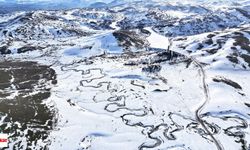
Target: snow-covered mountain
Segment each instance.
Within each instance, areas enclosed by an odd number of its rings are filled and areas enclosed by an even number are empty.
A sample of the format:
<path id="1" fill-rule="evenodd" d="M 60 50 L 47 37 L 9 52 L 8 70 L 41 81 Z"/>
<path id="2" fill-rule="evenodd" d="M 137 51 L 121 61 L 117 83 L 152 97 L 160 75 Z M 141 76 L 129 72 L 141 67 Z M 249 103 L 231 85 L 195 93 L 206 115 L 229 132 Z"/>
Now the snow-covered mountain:
<path id="1" fill-rule="evenodd" d="M 151 149 L 190 149 L 194 150 L 207 149 L 230 150 L 241 149 L 248 150 L 250 146 L 250 134 L 249 130 L 250 120 L 249 107 L 250 87 L 248 83 L 250 79 L 250 12 L 248 0 L 229 1 L 225 0 L 215 1 L 191 0 L 174 0 L 106 1 L 79 1 L 75 3 L 85 2 L 89 7 L 72 9 L 54 10 L 21 11 L 1 14 L 0 19 L 0 131 L 9 135 L 9 149 L 52 149 L 115 149 L 138 150 Z"/>

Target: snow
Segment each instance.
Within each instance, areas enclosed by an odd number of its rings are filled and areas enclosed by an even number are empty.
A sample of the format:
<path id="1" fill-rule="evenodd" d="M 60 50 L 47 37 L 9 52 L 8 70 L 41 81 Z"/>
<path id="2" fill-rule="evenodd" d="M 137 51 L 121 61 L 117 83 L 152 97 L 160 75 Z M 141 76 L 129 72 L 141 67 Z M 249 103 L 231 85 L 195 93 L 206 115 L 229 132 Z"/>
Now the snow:
<path id="1" fill-rule="evenodd" d="M 167 37 L 163 36 L 158 34 L 150 28 L 149 27 L 144 29 L 148 30 L 151 34 L 147 39 L 149 42 L 151 47 L 154 48 L 168 49 L 169 43 L 169 41 Z"/>
<path id="2" fill-rule="evenodd" d="M 152 26 L 143 28 L 151 33 L 145 39 L 150 43 L 149 47 L 166 50 L 171 50 L 185 56 L 175 60 L 164 60 L 167 54 L 156 51 L 144 51 L 136 50 L 125 54 L 122 47 L 112 33 L 121 29 L 118 25 L 124 16 L 117 17 L 110 25 L 113 29 L 96 30 L 85 25 L 81 17 L 73 15 L 74 11 L 78 12 L 78 10 L 70 10 L 61 17 L 67 20 L 81 20 L 76 23 L 78 28 L 89 33 L 85 36 L 68 35 L 58 36 L 56 30 L 49 25 L 41 26 L 38 30 L 43 29 L 56 36 L 48 36 L 44 34 L 44 38 L 39 38 L 18 40 L 14 39 L 9 47 L 12 51 L 12 55 L 5 55 L 5 60 L 35 61 L 41 64 L 50 66 L 55 70 L 58 83 L 51 90 L 51 96 L 44 103 L 57 109 L 57 123 L 54 130 L 49 133 L 50 144 L 48 149 L 108 149 L 113 150 L 126 148 L 127 150 L 142 149 L 148 149 L 145 147 L 154 147 L 149 149 L 191 149 L 196 150 L 205 149 L 216 149 L 214 142 L 197 118 L 204 120 L 205 125 L 215 138 L 227 149 L 238 149 L 242 147 L 241 143 L 234 142 L 238 139 L 237 134 L 242 134 L 248 145 L 250 140 L 249 131 L 249 107 L 245 106 L 249 103 L 249 70 L 242 68 L 243 59 L 239 59 L 240 64 L 234 64 L 227 59 L 233 52 L 232 48 L 235 43 L 235 38 L 231 36 L 236 30 L 240 32 L 241 28 L 205 33 L 179 37 L 167 37 Z M 162 53 L 163 59 L 152 65 L 160 65 L 161 69 L 156 73 L 141 71 L 146 67 L 150 67 L 153 59 L 157 58 Z M 44 45 L 44 49 L 18 54 L 16 49 L 28 45 Z M 230 85 L 222 82 L 214 82 L 214 78 L 225 78 L 233 81 L 241 85 L 243 89 L 237 89 Z M 209 40 L 210 44 L 205 44 L 209 34 L 216 34 Z M 139 17 L 134 20 L 146 19 L 145 15 L 137 14 Z M 131 61 L 139 63 L 133 66 L 124 65 Z M 175 16 L 180 18 L 185 17 L 183 13 L 176 13 Z M 218 48 L 218 39 L 224 39 L 220 47 Z M 214 53 L 208 53 L 207 50 L 219 49 Z M 239 47 L 238 53 L 247 53 Z M 244 32 L 244 36 L 249 39 L 250 35 Z M 91 19 L 86 21 L 94 21 L 93 16 L 89 15 Z M 39 145 L 44 145 L 43 141 L 38 141 Z M 19 26 L 14 24 L 10 30 Z M 187 58 L 193 60 L 189 65 Z M 227 130 L 236 136 L 230 136 Z M 27 142 L 21 138 L 17 141 Z M 18 93 L 13 92 L 12 98 Z M 199 43 L 204 46 L 199 49 Z M 99 12 L 105 16 L 106 12 Z M 53 22 L 57 25 L 62 22 Z M 24 35 L 15 35 L 19 38 Z M 7 18 L 3 17 L 2 22 Z M 191 27 L 189 23 L 186 27 Z M 3 117 L 1 115 L 0 124 Z M 92 12 L 96 13 L 98 9 Z M 15 16 L 11 15 L 9 19 Z"/>
<path id="3" fill-rule="evenodd" d="M 106 32 L 86 38 L 74 39 L 68 39 L 68 43 L 72 41 L 82 43 L 80 47 L 70 47 L 57 51 L 58 55 L 54 58 L 49 56 L 36 58 L 36 61 L 47 64 L 52 64 L 55 59 L 59 62 L 51 67 L 57 72 L 58 84 L 52 88 L 52 94 L 48 101 L 53 101 L 58 111 L 59 121 L 55 130 L 51 132 L 50 136 L 51 142 L 50 149 L 77 149 L 90 147 L 93 149 L 117 149 L 122 146 L 129 150 L 136 149 L 143 143 L 143 145 L 154 145 L 155 141 L 149 138 L 146 134 L 162 139 L 163 143 L 158 146 L 157 149 L 164 149 L 168 148 L 177 149 L 183 149 L 188 148 L 197 149 L 201 149 L 205 146 L 209 149 L 215 149 L 215 145 L 200 137 L 196 128 L 187 128 L 190 123 L 197 123 L 195 120 L 195 112 L 199 106 L 203 104 L 204 96 L 201 81 L 201 77 L 197 68 L 193 64 L 187 69 L 185 64 L 181 64 L 171 65 L 167 63 L 162 63 L 162 69 L 159 74 L 155 75 L 146 74 L 141 72 L 141 66 L 130 67 L 123 64 L 129 60 L 123 59 L 113 59 L 95 58 L 93 64 L 87 65 L 81 63 L 65 67 L 72 62 L 100 54 L 105 51 L 121 53 L 110 32 Z M 209 67 L 206 69 L 211 99 L 202 112 L 210 112 L 215 114 L 220 111 L 233 110 L 238 110 L 237 115 L 249 119 L 246 113 L 248 108 L 242 108 L 243 101 L 247 102 L 248 100 L 241 97 L 234 88 L 218 83 L 214 83 L 211 79 L 217 75 L 224 76 L 227 74 L 229 78 L 240 83 L 245 88 L 249 89 L 247 82 L 249 76 L 246 71 L 244 75 L 244 79 L 239 82 L 239 78 L 242 78 L 242 74 L 212 70 Z M 168 45 L 162 44 L 169 39 L 154 32 L 152 29 L 146 28 L 152 34 L 147 38 L 151 47 L 158 48 L 167 49 Z M 236 149 L 239 145 L 234 143 L 234 138 L 227 136 L 222 132 L 215 136 L 224 145 L 230 145 L 230 149 Z M 173 127 L 169 128 L 173 122 L 184 128 L 174 134 L 178 139 L 169 141 L 161 134 L 167 130 L 173 131 L 178 127 Z M 220 124 L 225 128 L 236 122 L 228 121 L 225 123 L 221 119 L 208 116 L 202 118 Z M 32 60 L 32 56 L 37 52 L 32 52 L 20 55 L 16 54 L 11 56 L 28 60 Z M 151 133 L 148 129 L 151 126 L 159 126 L 159 129 Z M 81 49 L 81 47 L 95 44 L 91 50 Z M 168 90 L 168 92 L 154 92 L 155 89 Z M 167 84 L 162 81 L 157 77 L 163 77 L 167 79 Z M 131 84 L 133 80 L 135 84 L 144 86 L 145 88 L 138 87 Z M 141 122 L 142 126 L 132 126 Z M 117 96 L 121 98 L 119 101 L 116 100 Z M 229 41 L 228 46 L 234 41 Z M 207 59 L 199 59 L 205 62 Z M 113 46 L 115 51 L 111 51 Z M 169 119 L 169 114 L 173 115 Z M 245 138 L 249 139 L 248 134 Z M 65 66 L 62 70 L 61 66 Z M 194 55 L 192 57 L 199 57 Z"/>
<path id="4" fill-rule="evenodd" d="M 79 148 L 79 142 L 85 137 L 93 133 L 103 134 L 108 136 L 93 137 L 92 148 L 100 148 L 103 146 L 110 149 L 115 149 L 120 145 L 129 145 L 128 149 L 134 149 L 147 137 L 143 137 L 140 133 L 143 128 L 134 128 L 126 126 L 120 120 L 119 116 L 125 113 L 129 113 L 129 110 L 123 109 L 118 106 L 111 103 L 107 109 L 108 110 L 117 113 L 109 113 L 102 109 L 107 105 L 106 99 L 115 96 L 116 92 L 113 94 L 107 92 L 105 86 L 99 89 L 79 87 L 79 82 L 72 82 L 72 80 L 77 81 L 82 79 L 81 74 L 73 71 L 61 72 L 60 69 L 53 68 L 58 71 L 58 75 L 63 75 L 62 77 L 58 76 L 59 80 L 58 87 L 54 89 L 58 96 L 50 98 L 55 100 L 57 107 L 62 114 L 59 116 L 63 116 L 62 120 L 68 120 L 66 121 L 61 121 L 63 124 L 59 131 L 52 132 L 52 137 L 56 136 L 56 139 L 64 139 L 65 144 L 59 141 L 54 141 L 52 145 L 52 149 L 61 148 L 56 146 L 62 145 L 63 148 Z M 91 70 L 91 76 L 84 77 L 85 80 L 98 79 L 90 83 L 84 83 L 84 86 L 91 85 L 95 85 L 99 82 L 111 82 L 111 88 L 117 89 L 118 94 L 123 88 L 128 89 L 132 88 L 137 91 L 130 93 L 130 92 L 126 94 L 126 107 L 132 110 L 137 109 L 145 105 L 152 108 L 155 115 L 144 116 L 149 119 L 145 119 L 135 116 L 129 115 L 125 118 L 135 122 L 141 122 L 146 125 L 157 124 L 161 124 L 162 117 L 157 116 L 165 112 L 167 114 L 166 110 L 170 112 L 177 112 L 181 111 L 191 118 L 193 118 L 194 105 L 199 101 L 198 97 L 202 97 L 202 93 L 194 93 L 184 92 L 180 93 L 180 91 L 186 91 L 190 88 L 189 84 L 192 82 L 199 82 L 199 80 L 195 81 L 187 81 L 191 78 L 195 80 L 198 78 L 189 76 L 198 75 L 196 70 L 187 70 L 180 74 L 179 73 L 183 66 L 165 66 L 162 74 L 168 74 L 169 82 L 166 86 L 158 80 L 160 85 L 156 85 L 156 87 L 166 89 L 173 88 L 164 101 L 162 98 L 165 94 L 151 93 L 155 86 L 148 85 L 147 80 L 138 80 L 135 78 L 109 78 L 116 76 L 135 74 L 141 74 L 140 69 L 127 67 L 122 67 L 122 62 L 100 62 L 97 59 L 97 63 L 92 66 L 79 66 L 74 68 L 79 70 L 82 69 L 87 70 L 96 66 L 100 66 L 104 63 L 105 64 L 102 69 L 106 76 L 100 79 L 101 75 L 99 71 Z M 142 92 L 149 96 L 143 97 L 141 88 L 131 87 L 129 80 L 135 80 L 137 84 L 141 84 L 146 86 L 146 89 Z M 142 96 L 142 101 L 134 101 L 135 97 L 132 95 L 136 93 Z M 65 100 L 70 99 L 78 105 L 72 108 Z M 133 111 L 133 113 L 140 114 L 144 112 L 137 111 Z M 119 70 L 110 72 L 110 70 L 116 70 L 116 68 L 122 68 Z M 193 144 L 186 140 L 188 146 Z M 199 86 L 196 86 L 197 89 L 193 91 L 199 91 Z M 180 142 L 184 140 L 181 138 L 176 142 Z M 80 91 L 75 91 L 77 86 Z M 85 144 L 81 143 L 82 146 L 86 146 Z M 176 71 L 172 72 L 174 67 Z M 95 97 L 94 102 L 91 100 Z M 140 75 L 144 78 L 145 75 Z M 182 80 L 186 81 L 184 84 Z M 180 89 L 178 88 L 182 85 Z M 180 96 L 175 96 L 180 94 Z"/>

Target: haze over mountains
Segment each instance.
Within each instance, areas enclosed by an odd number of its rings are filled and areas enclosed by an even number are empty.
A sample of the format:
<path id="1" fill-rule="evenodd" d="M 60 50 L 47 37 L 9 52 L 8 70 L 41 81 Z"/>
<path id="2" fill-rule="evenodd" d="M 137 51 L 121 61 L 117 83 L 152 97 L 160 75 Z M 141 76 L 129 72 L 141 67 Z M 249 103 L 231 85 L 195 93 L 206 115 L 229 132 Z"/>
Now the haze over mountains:
<path id="1" fill-rule="evenodd" d="M 249 4 L 249 0 L 240 0 L 236 1 L 232 0 L 219 0 L 221 1 L 213 0 L 208 0 L 210 1 L 204 0 L 52 0 L 4 0 L 0 0 L 0 4 L 1 12 L 8 11 L 27 10 L 48 9 L 77 8 L 81 8 L 90 6 L 94 7 L 95 6 L 101 7 L 99 6 L 104 6 L 106 7 L 111 6 L 138 1 L 142 1 L 156 3 L 179 3 L 180 5 L 185 4 L 200 5 L 221 6 L 236 5 L 234 6 L 240 5 L 244 5 Z M 96 3 L 97 5 L 94 4 Z"/>
<path id="2" fill-rule="evenodd" d="M 57 10 L 61 9 L 78 8 L 82 8 L 87 7 L 94 3 L 104 3 L 104 4 L 112 2 L 112 0 L 102 0 L 104 1 L 98 0 L 52 0 L 54 1 L 48 0 L 0 0 L 0 13 L 4 13 L 16 11 L 22 11 L 41 10 Z"/>

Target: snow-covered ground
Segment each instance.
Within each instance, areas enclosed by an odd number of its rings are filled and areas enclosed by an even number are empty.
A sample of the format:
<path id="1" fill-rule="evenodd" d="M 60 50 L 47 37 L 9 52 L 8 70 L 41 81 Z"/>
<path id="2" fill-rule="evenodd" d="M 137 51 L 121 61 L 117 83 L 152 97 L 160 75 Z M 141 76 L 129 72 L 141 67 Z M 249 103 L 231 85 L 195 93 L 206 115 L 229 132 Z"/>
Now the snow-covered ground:
<path id="1" fill-rule="evenodd" d="M 169 16 L 164 16 L 163 10 L 177 7 L 175 3 L 170 7 L 160 7 L 150 12 L 147 7 L 153 3 L 135 8 L 121 5 L 113 7 L 109 12 L 104 9 L 76 9 L 65 11 L 37 11 L 30 13 L 18 13 L 10 15 L 4 15 L 0 17 L 0 53 L 0 73 L 3 77 L 0 81 L 0 92 L 1 106 L 8 99 L 3 93 L 7 91 L 11 93 L 9 99 L 19 100 L 19 94 L 17 80 L 13 77 L 20 74 L 14 70 L 19 67 L 6 67 L 3 63 L 16 62 L 23 62 L 26 70 L 25 62 L 34 62 L 40 64 L 29 67 L 41 66 L 52 69 L 46 72 L 38 72 L 39 82 L 31 85 L 35 88 L 27 97 L 42 91 L 49 91 L 49 98 L 44 99 L 42 103 L 46 109 L 50 110 L 52 123 L 51 127 L 43 138 L 29 142 L 30 130 L 37 132 L 36 124 L 21 128 L 22 122 L 7 120 L 8 112 L 0 113 L 0 124 L 4 132 L 9 134 L 10 145 L 8 149 L 24 149 L 28 147 L 32 149 L 44 148 L 54 150 L 83 149 L 114 150 L 118 149 L 135 150 L 153 149 L 157 150 L 176 149 L 190 149 L 194 150 L 207 149 L 221 149 L 230 150 L 250 148 L 250 116 L 249 112 L 250 104 L 249 98 L 250 94 L 249 49 L 250 44 L 249 27 L 240 14 L 236 20 L 246 24 L 235 28 L 228 24 L 228 29 L 218 26 L 215 21 L 208 25 L 209 30 L 203 30 L 203 21 L 195 20 L 197 26 L 191 26 L 193 17 L 188 19 L 188 15 L 198 15 L 196 11 L 204 13 L 204 8 L 194 6 L 197 10 L 183 8 L 186 4 L 175 10 L 180 12 Z M 168 35 L 177 24 L 186 19 L 190 26 L 175 31 L 176 34 Z M 165 19 L 176 22 L 172 26 L 161 28 L 159 24 L 164 24 Z M 32 78 L 21 83 L 28 83 L 33 80 L 33 75 L 29 77 L 28 71 L 22 71 L 21 76 Z M 7 130 L 10 125 L 16 125 L 18 135 L 14 132 Z M 51 71 L 55 71 L 55 76 L 45 79 Z M 184 35 L 188 29 L 194 29 L 191 34 Z M 11 79 L 5 74 L 10 71 Z M 137 18 L 132 18 L 135 10 Z M 5 88 L 7 82 L 11 83 L 9 87 Z M 44 81 L 53 80 L 53 84 Z M 162 0 L 156 3 L 163 4 Z M 38 125 L 39 120 L 34 119 Z M 165 10 L 169 13 L 173 10 Z M 232 15 L 226 11 L 226 15 Z M 36 111 L 40 109 L 33 107 Z M 45 123 L 49 125 L 49 120 Z M 38 116 L 35 112 L 34 117 Z"/>

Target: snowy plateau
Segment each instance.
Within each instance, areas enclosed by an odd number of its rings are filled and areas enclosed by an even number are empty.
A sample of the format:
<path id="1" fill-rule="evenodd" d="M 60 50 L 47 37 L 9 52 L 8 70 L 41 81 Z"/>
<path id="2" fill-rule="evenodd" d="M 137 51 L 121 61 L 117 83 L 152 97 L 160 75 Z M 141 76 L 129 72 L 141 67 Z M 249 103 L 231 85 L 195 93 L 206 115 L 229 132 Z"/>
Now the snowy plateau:
<path id="1" fill-rule="evenodd" d="M 113 1 L 96 1 L 83 8 L 75 8 L 51 10 L 46 9 L 18 11 L 0 11 L 0 134 L 8 134 L 8 146 L 1 149 L 8 150 L 250 150 L 250 0 L 244 0 L 152 0 L 128 1 L 117 0 Z M 1 0 L 0 4 L 2 9 L 7 1 Z M 27 1 L 18 1 L 20 5 Z M 28 3 L 33 6 L 33 1 Z"/>

